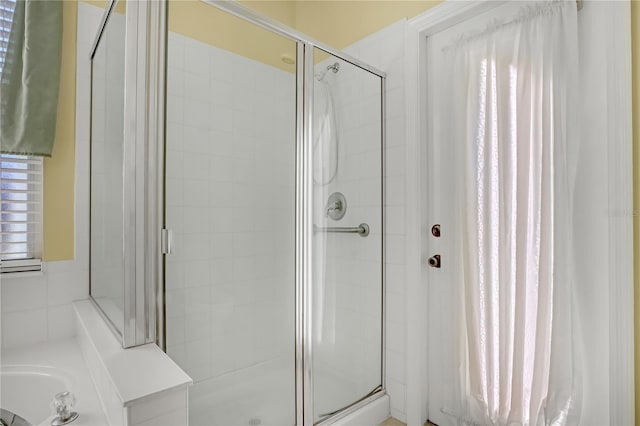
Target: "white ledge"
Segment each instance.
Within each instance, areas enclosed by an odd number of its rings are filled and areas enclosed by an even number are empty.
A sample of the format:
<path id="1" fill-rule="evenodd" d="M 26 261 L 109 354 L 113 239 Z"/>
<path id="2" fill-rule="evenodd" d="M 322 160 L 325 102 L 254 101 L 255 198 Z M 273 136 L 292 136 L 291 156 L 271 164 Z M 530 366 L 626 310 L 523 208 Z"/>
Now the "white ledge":
<path id="1" fill-rule="evenodd" d="M 105 370 L 114 390 L 126 408 L 152 395 L 169 390 L 186 387 L 193 383 L 191 378 L 167 355 L 155 344 L 151 343 L 127 349 L 123 349 L 89 300 L 73 302 L 73 306 L 77 317 L 78 337 L 82 334 L 88 337 L 88 342 Z"/>

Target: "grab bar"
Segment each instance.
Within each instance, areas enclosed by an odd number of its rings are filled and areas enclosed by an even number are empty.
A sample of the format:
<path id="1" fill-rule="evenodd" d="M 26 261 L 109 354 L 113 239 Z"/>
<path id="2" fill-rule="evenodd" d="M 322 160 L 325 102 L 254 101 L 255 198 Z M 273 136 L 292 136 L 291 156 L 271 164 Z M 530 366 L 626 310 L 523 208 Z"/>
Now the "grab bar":
<path id="1" fill-rule="evenodd" d="M 333 233 L 357 233 L 362 237 L 366 237 L 369 235 L 370 231 L 369 225 L 365 223 L 362 223 L 356 227 L 319 227 L 314 224 L 314 232 Z"/>

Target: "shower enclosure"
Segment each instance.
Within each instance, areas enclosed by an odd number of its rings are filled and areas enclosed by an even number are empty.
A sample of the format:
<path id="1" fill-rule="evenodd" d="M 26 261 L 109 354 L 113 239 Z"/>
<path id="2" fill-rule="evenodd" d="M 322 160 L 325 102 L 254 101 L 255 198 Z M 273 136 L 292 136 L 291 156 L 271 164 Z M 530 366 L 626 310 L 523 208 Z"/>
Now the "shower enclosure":
<path id="1" fill-rule="evenodd" d="M 153 219 L 146 223 L 146 247 L 157 254 L 158 287 L 151 285 L 155 262 L 146 258 L 141 292 L 130 289 L 125 278 L 122 290 L 124 307 L 130 295 L 143 293 L 155 313 L 147 332 L 195 381 L 189 392 L 190 425 L 307 425 L 332 422 L 384 395 L 384 282 L 383 225 L 384 73 L 233 2 L 169 1 L 157 10 L 159 24 L 145 43 L 159 67 L 148 85 L 149 150 L 146 217 L 156 218 L 162 231 L 154 240 Z M 103 269 L 92 269 L 92 297 L 112 325 L 125 324 L 119 332 L 124 342 L 144 343 L 145 338 L 127 339 L 126 326 L 134 316 L 143 325 L 147 313 L 106 311 L 100 301 Z M 122 184 L 111 182 L 127 194 L 126 173 Z"/>

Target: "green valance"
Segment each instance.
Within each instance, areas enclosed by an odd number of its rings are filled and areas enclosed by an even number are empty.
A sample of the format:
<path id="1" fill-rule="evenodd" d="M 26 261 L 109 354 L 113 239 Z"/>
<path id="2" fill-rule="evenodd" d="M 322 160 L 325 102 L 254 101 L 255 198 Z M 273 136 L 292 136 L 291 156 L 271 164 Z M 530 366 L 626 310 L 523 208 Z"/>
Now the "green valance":
<path id="1" fill-rule="evenodd" d="M 62 45 L 63 5 L 60 0 L 17 0 L 3 70 L 0 80 L 0 153 L 44 156 L 51 156 L 55 135 Z"/>

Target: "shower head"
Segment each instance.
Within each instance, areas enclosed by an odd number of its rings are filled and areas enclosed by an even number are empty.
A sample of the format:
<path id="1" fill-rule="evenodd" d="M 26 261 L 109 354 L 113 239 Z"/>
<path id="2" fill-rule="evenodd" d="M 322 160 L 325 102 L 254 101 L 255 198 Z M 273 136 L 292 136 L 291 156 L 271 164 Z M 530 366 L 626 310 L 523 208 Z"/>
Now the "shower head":
<path id="1" fill-rule="evenodd" d="M 332 70 L 334 74 L 338 72 L 340 68 L 340 64 L 337 62 L 332 65 L 327 66 L 326 68 L 327 72 L 328 70 Z"/>
<path id="2" fill-rule="evenodd" d="M 322 71 L 315 74 L 316 79 L 319 81 L 323 81 L 327 71 L 331 70 L 334 74 L 338 72 L 340 68 L 340 64 L 337 62 L 335 63 L 327 66 L 325 70 Z"/>

